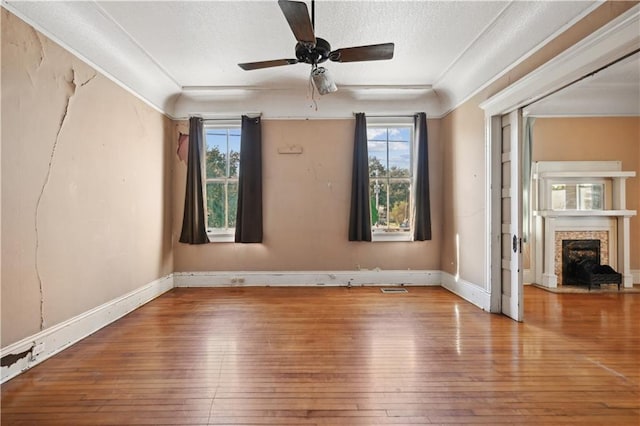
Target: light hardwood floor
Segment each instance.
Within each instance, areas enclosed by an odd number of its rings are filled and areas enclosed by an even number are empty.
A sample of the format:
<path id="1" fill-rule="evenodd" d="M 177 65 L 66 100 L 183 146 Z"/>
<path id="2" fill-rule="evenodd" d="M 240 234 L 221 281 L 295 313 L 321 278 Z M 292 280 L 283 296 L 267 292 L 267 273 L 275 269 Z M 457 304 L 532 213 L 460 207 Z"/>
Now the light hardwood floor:
<path id="1" fill-rule="evenodd" d="M 553 294 L 528 286 L 525 291 L 525 322 L 520 324 L 498 315 L 488 314 L 443 289 L 410 287 L 408 294 L 382 294 L 378 288 L 285 288 L 175 289 L 2 386 L 1 424 L 43 424 L 82 425 L 86 424 L 317 425 L 458 424 L 466 423 L 640 425 L 640 294 Z"/>

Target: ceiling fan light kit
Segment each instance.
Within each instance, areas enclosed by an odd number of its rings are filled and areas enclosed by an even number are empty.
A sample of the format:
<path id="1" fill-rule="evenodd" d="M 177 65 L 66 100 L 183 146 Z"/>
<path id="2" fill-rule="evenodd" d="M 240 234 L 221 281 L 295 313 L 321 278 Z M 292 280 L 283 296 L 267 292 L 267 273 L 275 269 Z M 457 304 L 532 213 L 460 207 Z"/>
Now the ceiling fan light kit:
<path id="1" fill-rule="evenodd" d="M 323 67 L 317 67 L 312 70 L 311 75 L 312 80 L 319 94 L 323 95 L 337 91 L 337 87 L 335 83 L 332 79 L 327 69 Z"/>
<path id="2" fill-rule="evenodd" d="M 343 48 L 332 51 L 329 42 L 324 39 L 315 36 L 314 28 L 315 16 L 315 0 L 312 0 L 312 14 L 310 18 L 306 3 L 299 1 L 279 0 L 278 3 L 297 41 L 295 48 L 296 59 L 281 59 L 237 64 L 245 71 L 302 63 L 312 64 L 311 78 L 316 88 L 321 95 L 337 91 L 336 84 L 331 78 L 326 68 L 316 66 L 328 60 L 341 63 L 392 59 L 394 52 L 394 43 L 389 43 Z"/>

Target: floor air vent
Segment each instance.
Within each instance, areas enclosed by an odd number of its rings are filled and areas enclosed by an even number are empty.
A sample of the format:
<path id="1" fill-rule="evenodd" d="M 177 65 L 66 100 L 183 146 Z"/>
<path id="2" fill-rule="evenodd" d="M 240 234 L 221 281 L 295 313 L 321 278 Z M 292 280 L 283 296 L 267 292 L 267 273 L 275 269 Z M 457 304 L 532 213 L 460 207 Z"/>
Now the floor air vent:
<path id="1" fill-rule="evenodd" d="M 381 288 L 381 292 L 387 294 L 406 293 L 408 293 L 408 290 L 405 288 L 399 287 L 395 287 L 397 288 Z"/>

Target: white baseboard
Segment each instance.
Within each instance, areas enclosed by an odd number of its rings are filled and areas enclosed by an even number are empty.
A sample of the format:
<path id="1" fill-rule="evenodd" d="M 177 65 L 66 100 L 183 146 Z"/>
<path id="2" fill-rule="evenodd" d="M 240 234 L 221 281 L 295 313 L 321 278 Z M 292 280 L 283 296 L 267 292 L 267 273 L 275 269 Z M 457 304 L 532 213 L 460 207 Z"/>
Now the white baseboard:
<path id="1" fill-rule="evenodd" d="M 356 271 L 262 271 L 232 272 L 222 271 L 200 272 L 174 272 L 174 283 L 176 287 L 222 287 L 245 286 L 363 286 L 401 285 L 436 286 L 441 285 L 441 271 L 431 270 L 360 270 Z"/>
<path id="2" fill-rule="evenodd" d="M 484 310 L 490 313 L 490 293 L 486 291 L 483 287 L 464 280 L 459 278 L 457 279 L 452 275 L 443 271 L 441 273 L 441 283 L 442 287 L 457 295 Z"/>
<path id="3" fill-rule="evenodd" d="M 0 368 L 0 383 L 7 381 L 25 370 L 34 366 L 118 319 L 174 287 L 173 274 L 169 274 L 122 296 L 19 341 L 0 350 L 0 358 L 9 355 L 19 355 L 10 365 Z"/>
<path id="4" fill-rule="evenodd" d="M 531 269 L 524 269 L 523 272 L 523 283 L 526 284 L 530 284 L 535 282 L 535 271 Z"/>
<path id="5" fill-rule="evenodd" d="M 633 283 L 636 284 L 640 284 L 640 270 L 631 270 L 631 274 L 633 278 Z"/>

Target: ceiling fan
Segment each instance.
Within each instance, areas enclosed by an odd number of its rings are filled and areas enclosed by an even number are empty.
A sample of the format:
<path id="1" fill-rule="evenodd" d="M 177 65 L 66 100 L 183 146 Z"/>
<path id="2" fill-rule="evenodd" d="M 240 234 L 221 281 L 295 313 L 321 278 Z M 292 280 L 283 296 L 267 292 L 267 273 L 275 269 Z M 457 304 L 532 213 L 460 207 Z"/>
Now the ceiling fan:
<path id="1" fill-rule="evenodd" d="M 279 0 L 278 3 L 297 41 L 295 48 L 296 58 L 288 59 L 280 59 L 256 62 L 243 63 L 237 64 L 244 70 L 253 70 L 300 63 L 312 64 L 311 76 L 321 95 L 337 90 L 326 70 L 318 65 L 328 60 L 335 62 L 350 62 L 383 60 L 392 59 L 394 52 L 394 43 L 389 43 L 352 47 L 338 49 L 332 51 L 329 42 L 324 39 L 315 36 L 314 30 L 315 22 L 315 0 L 311 2 L 312 13 L 310 18 L 306 4 L 300 1 Z"/>

